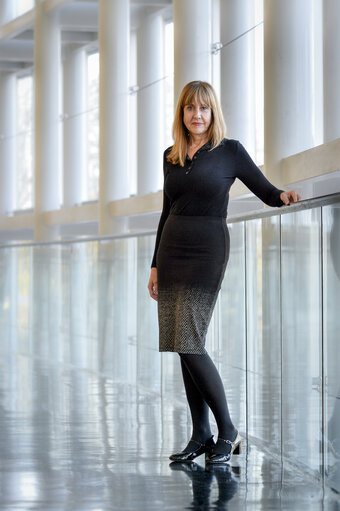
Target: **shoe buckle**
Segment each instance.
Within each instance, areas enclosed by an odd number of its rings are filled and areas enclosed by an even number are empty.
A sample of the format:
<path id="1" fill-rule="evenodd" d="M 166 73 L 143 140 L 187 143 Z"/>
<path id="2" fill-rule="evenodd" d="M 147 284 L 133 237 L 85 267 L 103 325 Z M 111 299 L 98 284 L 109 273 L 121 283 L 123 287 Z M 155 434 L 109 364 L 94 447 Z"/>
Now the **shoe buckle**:
<path id="1" fill-rule="evenodd" d="M 227 439 L 224 439 L 220 437 L 217 438 L 225 442 L 226 443 L 231 444 L 229 445 L 233 446 L 233 442 Z"/>

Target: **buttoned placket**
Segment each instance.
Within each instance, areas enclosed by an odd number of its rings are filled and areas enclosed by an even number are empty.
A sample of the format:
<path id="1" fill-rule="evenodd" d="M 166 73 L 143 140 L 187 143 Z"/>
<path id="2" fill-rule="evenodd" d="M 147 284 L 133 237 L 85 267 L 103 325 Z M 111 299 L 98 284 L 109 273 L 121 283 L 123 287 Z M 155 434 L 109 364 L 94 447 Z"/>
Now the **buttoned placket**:
<path id="1" fill-rule="evenodd" d="M 194 161 L 197 157 L 198 153 L 200 152 L 202 148 L 198 150 L 190 161 L 191 162 L 186 171 L 186 175 L 187 174 L 191 171 Z"/>
<path id="2" fill-rule="evenodd" d="M 208 142 L 205 144 L 197 150 L 192 159 L 188 158 L 188 157 L 186 158 L 190 160 L 190 164 L 186 171 L 186 175 L 187 174 L 191 171 L 194 161 L 197 157 L 199 153 L 203 150 L 205 150 L 209 149 L 210 145 L 210 142 Z"/>

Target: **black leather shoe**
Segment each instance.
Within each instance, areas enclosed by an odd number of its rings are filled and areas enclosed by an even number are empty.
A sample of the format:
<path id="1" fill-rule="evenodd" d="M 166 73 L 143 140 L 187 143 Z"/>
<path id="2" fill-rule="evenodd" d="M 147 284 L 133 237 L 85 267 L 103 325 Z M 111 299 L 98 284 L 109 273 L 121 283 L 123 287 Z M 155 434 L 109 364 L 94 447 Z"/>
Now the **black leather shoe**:
<path id="1" fill-rule="evenodd" d="M 219 437 L 215 445 L 211 448 L 209 453 L 205 459 L 206 463 L 225 463 L 229 461 L 232 454 L 240 454 L 241 450 L 241 437 L 237 431 L 236 438 L 232 441 Z"/>
<path id="2" fill-rule="evenodd" d="M 213 437 L 213 435 L 203 444 L 193 439 L 190 440 L 186 448 L 181 452 L 170 455 L 169 458 L 174 461 L 190 461 L 204 453 L 210 450 L 215 444 Z"/>

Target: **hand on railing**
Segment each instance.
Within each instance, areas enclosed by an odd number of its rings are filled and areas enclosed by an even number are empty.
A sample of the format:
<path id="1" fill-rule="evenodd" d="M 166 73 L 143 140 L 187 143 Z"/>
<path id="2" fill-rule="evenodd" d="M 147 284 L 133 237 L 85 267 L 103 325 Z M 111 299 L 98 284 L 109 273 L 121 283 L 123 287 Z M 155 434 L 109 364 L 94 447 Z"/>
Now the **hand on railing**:
<path id="1" fill-rule="evenodd" d="M 280 195 L 281 200 L 283 201 L 285 205 L 288 205 L 294 202 L 296 202 L 303 199 L 302 198 L 301 195 L 293 190 L 285 192 L 282 192 Z"/>

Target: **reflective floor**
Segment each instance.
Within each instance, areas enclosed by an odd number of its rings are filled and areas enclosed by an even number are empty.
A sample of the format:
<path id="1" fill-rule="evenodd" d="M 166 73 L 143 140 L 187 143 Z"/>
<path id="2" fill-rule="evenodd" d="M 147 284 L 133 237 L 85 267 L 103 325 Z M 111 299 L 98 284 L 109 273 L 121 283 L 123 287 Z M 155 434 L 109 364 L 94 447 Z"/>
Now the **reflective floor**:
<path id="1" fill-rule="evenodd" d="M 229 465 L 205 468 L 203 455 L 190 464 L 180 464 L 169 461 L 168 456 L 187 442 L 189 433 L 186 409 L 181 402 L 177 403 L 127 383 L 118 383 L 97 373 L 41 358 L 3 352 L 0 361 L 0 510 L 82 510 L 206 510 L 210 509 L 229 510 L 274 510 L 278 509 L 309 510 L 340 510 L 340 495 L 309 480 L 293 468 L 281 467 L 280 459 L 275 459 L 256 445 L 243 443 L 243 454 L 233 457 Z"/>

